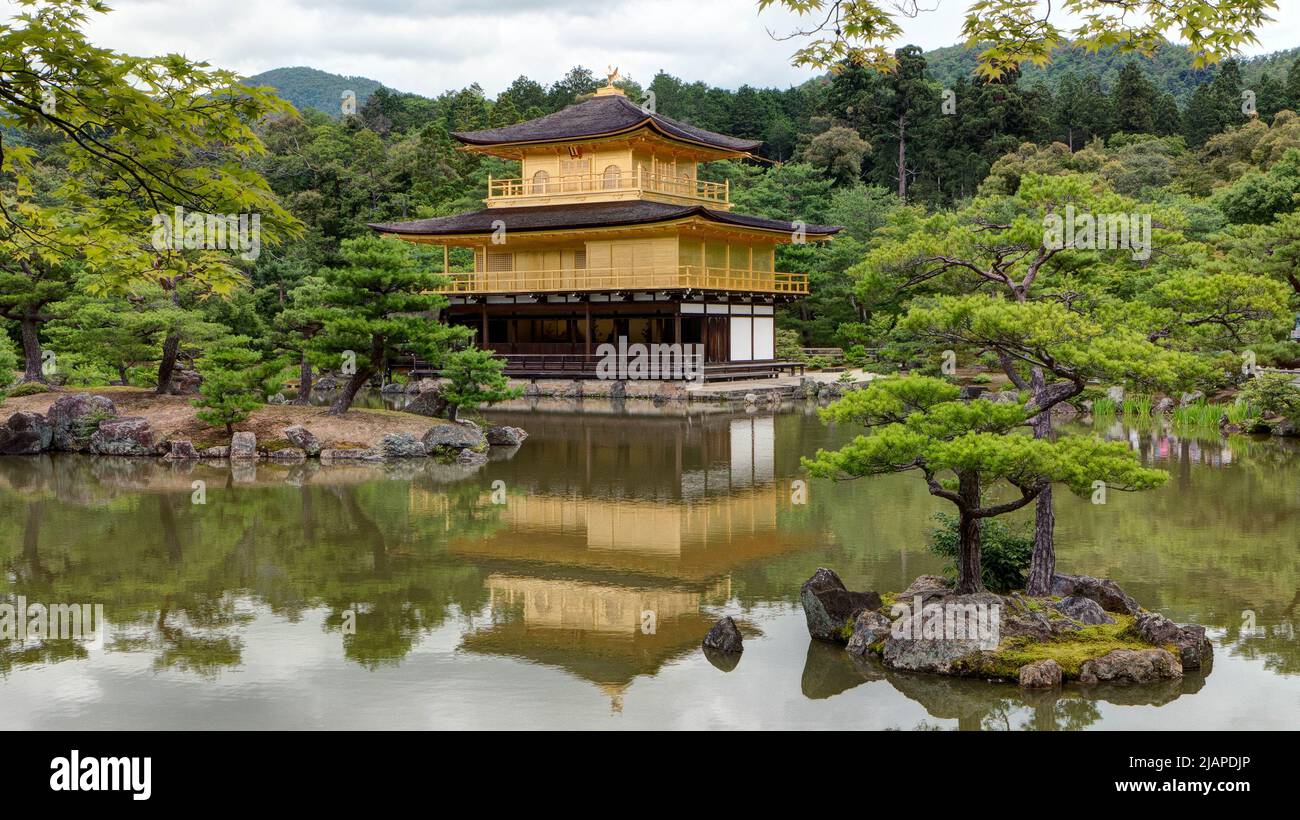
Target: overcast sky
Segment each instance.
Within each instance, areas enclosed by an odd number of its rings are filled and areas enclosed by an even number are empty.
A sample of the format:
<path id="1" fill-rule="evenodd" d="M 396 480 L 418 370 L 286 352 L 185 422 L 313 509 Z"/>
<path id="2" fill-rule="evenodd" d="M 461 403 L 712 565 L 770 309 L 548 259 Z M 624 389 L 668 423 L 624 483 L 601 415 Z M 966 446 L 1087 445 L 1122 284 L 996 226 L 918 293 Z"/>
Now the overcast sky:
<path id="1" fill-rule="evenodd" d="M 399 90 L 431 95 L 477 82 L 493 97 L 521 73 L 547 84 L 578 63 L 600 74 L 610 63 L 644 84 L 660 69 L 688 80 L 729 88 L 746 84 L 783 87 L 805 81 L 813 72 L 790 67 L 788 58 L 796 45 L 772 40 L 766 31 L 789 32 L 798 19 L 772 9 L 759 16 L 754 0 L 372 0 L 109 0 L 114 12 L 93 18 L 89 28 L 95 43 L 137 55 L 177 52 L 249 75 L 275 67 L 305 65 L 340 74 L 367 76 Z M 903 20 L 906 35 L 896 44 L 914 43 L 928 49 L 958 42 L 961 14 L 969 0 L 924 0 L 938 10 Z M 1300 45 L 1300 15 L 1278 13 L 1279 20 L 1258 33 L 1262 44 L 1250 53 L 1264 53 Z M 8 0 L 0 0 L 6 18 L 15 6 Z"/>

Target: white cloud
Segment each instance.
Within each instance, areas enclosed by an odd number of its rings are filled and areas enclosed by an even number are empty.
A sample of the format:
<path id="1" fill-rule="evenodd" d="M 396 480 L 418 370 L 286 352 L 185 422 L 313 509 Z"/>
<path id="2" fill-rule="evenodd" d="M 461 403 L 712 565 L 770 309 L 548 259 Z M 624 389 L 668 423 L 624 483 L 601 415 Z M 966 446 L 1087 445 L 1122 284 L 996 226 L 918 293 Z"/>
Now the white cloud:
<path id="1" fill-rule="evenodd" d="M 815 74 L 788 64 L 796 43 L 775 41 L 767 31 L 791 32 L 798 20 L 781 10 L 758 13 L 756 0 L 607 0 L 599 5 L 579 0 L 268 0 L 234 6 L 226 0 L 114 0 L 112 14 L 93 16 L 88 28 L 94 42 L 136 55 L 174 51 L 249 75 L 282 66 L 306 65 L 341 74 L 367 76 L 401 90 L 433 95 L 477 82 L 492 96 L 521 74 L 549 84 L 577 63 L 600 73 L 608 63 L 617 65 L 624 75 L 646 83 L 661 69 L 685 79 L 733 89 L 744 84 L 781 87 L 802 82 Z M 932 11 L 901 21 L 906 34 L 900 40 L 930 49 L 958 42 L 964 1 L 948 0 Z M 1262 53 L 1300 45 L 1300 21 L 1282 18 L 1259 33 L 1261 44 L 1251 52 Z M 9 0 L 0 0 L 5 18 L 16 8 Z"/>

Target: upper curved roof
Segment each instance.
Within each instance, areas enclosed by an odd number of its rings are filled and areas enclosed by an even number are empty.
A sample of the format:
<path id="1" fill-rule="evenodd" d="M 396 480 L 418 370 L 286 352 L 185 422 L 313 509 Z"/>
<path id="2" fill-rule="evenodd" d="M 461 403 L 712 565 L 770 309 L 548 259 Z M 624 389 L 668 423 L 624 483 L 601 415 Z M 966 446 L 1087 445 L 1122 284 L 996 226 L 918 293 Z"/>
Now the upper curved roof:
<path id="1" fill-rule="evenodd" d="M 505 208 L 491 208 L 452 216 L 393 223 L 372 223 L 367 226 L 380 233 L 430 236 L 476 234 L 490 234 L 502 224 L 509 230 L 521 232 L 643 225 L 696 217 L 721 224 L 782 233 L 800 232 L 811 237 L 827 237 L 841 230 L 840 226 L 816 225 L 798 225 L 787 221 L 714 210 L 697 205 L 681 205 L 642 200 Z"/>
<path id="2" fill-rule="evenodd" d="M 453 132 L 452 136 L 464 143 L 472 145 L 503 145 L 558 141 L 626 133 L 642 127 L 650 127 L 671 139 L 688 142 L 726 151 L 749 152 L 759 147 L 762 141 L 739 139 L 692 126 L 645 110 L 619 93 L 594 97 L 543 117 L 509 126 L 468 132 Z"/>

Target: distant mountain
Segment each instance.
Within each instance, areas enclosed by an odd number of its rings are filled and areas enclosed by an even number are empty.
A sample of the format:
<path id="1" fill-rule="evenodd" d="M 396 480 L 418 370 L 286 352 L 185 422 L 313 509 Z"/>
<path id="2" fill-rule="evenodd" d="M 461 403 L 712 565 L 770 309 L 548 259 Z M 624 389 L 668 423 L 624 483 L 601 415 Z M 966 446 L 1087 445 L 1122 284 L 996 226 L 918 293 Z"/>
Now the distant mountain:
<path id="1" fill-rule="evenodd" d="M 1157 87 L 1172 94 L 1180 104 L 1185 103 L 1195 89 L 1213 76 L 1215 68 L 1194 69 L 1192 53 L 1183 45 L 1166 44 L 1161 46 L 1149 57 L 1112 48 L 1090 53 L 1081 46 L 1063 45 L 1055 51 L 1051 62 L 1043 67 L 1024 65 L 1021 80 L 1027 85 L 1043 85 L 1055 89 L 1061 77 L 1072 71 L 1080 76 L 1098 73 L 1104 89 L 1109 90 L 1124 65 L 1131 60 L 1137 60 Z M 964 76 L 969 78 L 977 63 L 978 49 L 956 45 L 925 52 L 929 71 L 935 79 L 947 85 Z M 1257 57 L 1240 59 L 1243 81 L 1249 86 L 1267 72 L 1279 80 L 1284 79 L 1290 66 L 1300 54 L 1300 47 Z"/>
<path id="2" fill-rule="evenodd" d="M 358 110 L 374 91 L 381 87 L 382 83 L 368 78 L 339 75 L 304 66 L 272 69 L 247 78 L 247 84 L 270 86 L 276 88 L 279 95 L 300 110 L 313 108 L 337 118 L 341 111 L 340 104 L 344 91 L 352 91 L 356 96 Z"/>

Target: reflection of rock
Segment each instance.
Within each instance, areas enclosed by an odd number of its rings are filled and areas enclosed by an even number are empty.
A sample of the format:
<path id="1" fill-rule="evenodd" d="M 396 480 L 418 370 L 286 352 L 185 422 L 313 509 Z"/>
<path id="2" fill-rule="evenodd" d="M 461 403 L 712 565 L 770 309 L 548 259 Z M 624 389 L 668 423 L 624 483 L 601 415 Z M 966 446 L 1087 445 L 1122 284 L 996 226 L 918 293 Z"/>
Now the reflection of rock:
<path id="1" fill-rule="evenodd" d="M 801 602 L 803 606 L 810 636 L 816 639 L 846 643 L 852 631 L 852 619 L 862 610 L 879 608 L 883 603 L 876 592 L 850 592 L 835 572 L 826 568 L 818 568 L 812 577 L 801 585 Z"/>
<path id="2" fill-rule="evenodd" d="M 1178 648 L 1183 669 L 1198 668 L 1209 661 L 1212 656 L 1212 644 L 1206 636 L 1204 627 L 1197 625 L 1179 626 L 1158 613 L 1144 613 L 1138 616 L 1134 624 L 1135 631 L 1147 642 L 1158 645 L 1172 644 Z"/>
<path id="3" fill-rule="evenodd" d="M 1141 612 L 1141 608 L 1134 599 L 1122 590 L 1113 580 L 1096 578 L 1083 575 L 1066 575 L 1058 574 L 1053 577 L 1051 593 L 1055 596 L 1077 596 L 1091 599 L 1099 604 L 1106 611 L 1125 613 L 1131 615 L 1136 615 Z"/>
<path id="4" fill-rule="evenodd" d="M 0 455 L 31 455 L 38 454 L 50 448 L 53 437 L 53 428 L 44 415 L 32 412 L 17 412 L 11 416 L 6 424 L 0 426 Z"/>
<path id="5" fill-rule="evenodd" d="M 729 672 L 734 670 L 738 665 L 742 656 L 741 652 L 727 652 L 712 648 L 708 646 L 703 646 L 703 653 L 705 657 L 711 665 L 723 672 Z"/>
<path id="6" fill-rule="evenodd" d="M 1080 683 L 1095 683 L 1101 681 L 1120 681 L 1142 683 L 1182 676 L 1182 667 L 1177 658 L 1164 649 L 1135 650 L 1116 649 L 1101 657 L 1085 661 L 1080 668 Z"/>
<path id="7" fill-rule="evenodd" d="M 729 616 L 725 616 L 717 621 L 705 636 L 702 643 L 705 648 L 727 653 L 743 653 L 743 640 L 735 621 Z"/>
<path id="8" fill-rule="evenodd" d="M 826 699 L 862 684 L 869 679 L 863 672 L 864 664 L 853 663 L 855 659 L 838 646 L 828 643 L 814 640 L 809 642 L 801 684 L 802 693 L 809 699 Z"/>
<path id="9" fill-rule="evenodd" d="M 1114 619 L 1107 615 L 1100 605 L 1092 599 L 1080 596 L 1070 596 L 1053 605 L 1056 610 L 1085 625 L 1114 624 Z"/>
<path id="10" fill-rule="evenodd" d="M 89 445 L 91 452 L 98 455 L 137 456 L 148 456 L 153 454 L 155 445 L 152 431 L 147 421 L 140 417 L 122 417 L 102 421 L 91 437 Z"/>

